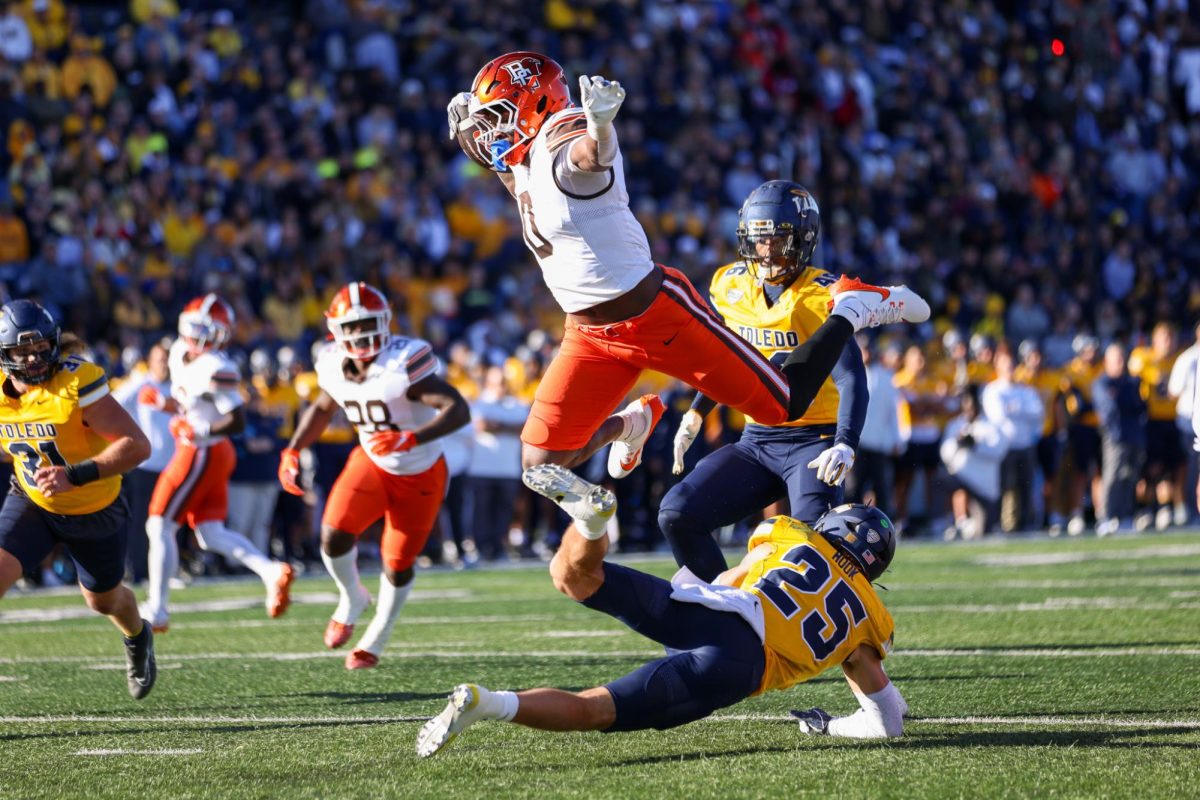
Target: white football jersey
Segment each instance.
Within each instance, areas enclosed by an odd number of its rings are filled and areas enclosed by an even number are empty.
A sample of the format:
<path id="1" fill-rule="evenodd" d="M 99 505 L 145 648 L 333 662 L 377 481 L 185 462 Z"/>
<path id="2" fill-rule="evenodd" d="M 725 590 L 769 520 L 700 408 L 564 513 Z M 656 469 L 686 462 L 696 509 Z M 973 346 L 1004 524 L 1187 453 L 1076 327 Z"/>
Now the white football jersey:
<path id="1" fill-rule="evenodd" d="M 545 282 L 561 308 L 567 312 L 579 311 L 619 297 L 635 287 L 654 267 L 646 234 L 630 209 L 620 152 L 607 172 L 586 175 L 595 186 L 589 194 L 572 191 L 567 184 L 572 182 L 565 164 L 572 143 L 587 132 L 583 111 L 572 107 L 554 114 L 543 126 L 530 149 L 529 163 L 512 167 L 524 240 L 539 262 Z"/>
<path id="2" fill-rule="evenodd" d="M 376 456 L 369 451 L 369 439 L 377 432 L 389 430 L 412 430 L 427 423 L 436 416 L 436 410 L 422 403 L 408 399 L 407 392 L 411 386 L 426 377 L 440 372 L 440 365 L 427 341 L 394 335 L 387 345 L 370 364 L 362 381 L 358 382 L 347 377 L 344 370 L 345 355 L 338 346 L 330 345 L 317 356 L 316 367 L 318 384 L 344 411 L 358 433 L 359 441 L 369 458 L 382 470 L 395 475 L 409 475 L 427 471 L 443 454 L 443 443 L 439 440 L 418 445 L 407 452 Z"/>
<path id="3" fill-rule="evenodd" d="M 218 351 L 207 351 L 186 362 L 187 346 L 180 338 L 174 342 L 169 351 L 169 364 L 172 396 L 180 406 L 180 411 L 191 423 L 202 422 L 210 425 L 242 405 L 244 401 L 239 391 L 240 371 L 236 363 L 225 353 Z M 228 437 L 209 436 L 198 439 L 195 443 L 199 447 L 207 446 Z"/>

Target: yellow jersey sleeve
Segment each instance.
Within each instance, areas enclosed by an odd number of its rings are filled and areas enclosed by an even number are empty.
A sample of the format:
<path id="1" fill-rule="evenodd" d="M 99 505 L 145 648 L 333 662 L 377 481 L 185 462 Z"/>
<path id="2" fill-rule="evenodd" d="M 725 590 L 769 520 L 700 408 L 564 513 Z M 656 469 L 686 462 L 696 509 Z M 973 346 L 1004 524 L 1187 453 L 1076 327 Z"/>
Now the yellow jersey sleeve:
<path id="1" fill-rule="evenodd" d="M 752 565 L 740 588 L 759 596 L 764 618 L 766 670 L 758 693 L 785 688 L 810 679 L 845 660 L 858 647 L 865 644 L 876 649 L 882 659 L 889 653 L 894 633 L 894 622 L 865 575 L 843 554 L 809 526 L 788 517 L 774 517 L 761 524 L 747 544 L 750 549 L 770 543 L 769 554 Z"/>
<path id="2" fill-rule="evenodd" d="M 822 325 L 828 317 L 829 287 L 836 279 L 831 273 L 809 267 L 770 304 L 762 286 L 750 273 L 748 267 L 739 261 L 716 270 L 710 285 L 710 301 L 729 327 L 777 365 Z M 838 392 L 832 380 L 827 379 L 802 418 L 775 427 L 798 427 L 835 424 L 837 420 Z"/>
<path id="3" fill-rule="evenodd" d="M 110 505 L 120 493 L 121 476 L 105 478 L 48 498 L 38 490 L 35 478 L 38 469 L 45 466 L 65 466 L 93 458 L 107 447 L 108 442 L 83 423 L 83 409 L 110 394 L 104 369 L 78 358 L 72 357 L 64 360 L 56 374 L 46 383 L 32 387 L 18 398 L 3 397 L 0 401 L 0 446 L 13 457 L 15 476 L 22 489 L 35 504 L 53 513 L 72 515 L 92 513 Z"/>

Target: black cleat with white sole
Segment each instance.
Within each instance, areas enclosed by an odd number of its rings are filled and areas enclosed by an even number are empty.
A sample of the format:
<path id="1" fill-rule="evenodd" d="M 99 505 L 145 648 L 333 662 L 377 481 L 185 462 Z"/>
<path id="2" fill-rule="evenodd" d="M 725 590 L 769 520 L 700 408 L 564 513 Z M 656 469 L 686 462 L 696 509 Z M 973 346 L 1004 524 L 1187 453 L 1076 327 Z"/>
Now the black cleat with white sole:
<path id="1" fill-rule="evenodd" d="M 124 638 L 127 663 L 127 682 L 130 695 L 139 700 L 147 696 L 153 687 L 156 680 L 156 664 L 151 626 L 148 621 L 143 620 L 143 631 L 135 638 Z"/>

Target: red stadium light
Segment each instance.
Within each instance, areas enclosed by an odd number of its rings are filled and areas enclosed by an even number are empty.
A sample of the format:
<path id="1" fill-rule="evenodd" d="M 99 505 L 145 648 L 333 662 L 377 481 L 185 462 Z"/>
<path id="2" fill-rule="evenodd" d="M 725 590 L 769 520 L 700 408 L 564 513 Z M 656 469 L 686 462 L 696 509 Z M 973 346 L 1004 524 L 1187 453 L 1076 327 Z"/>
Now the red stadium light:
<path id="1" fill-rule="evenodd" d="M 1064 42 L 1060 39 L 1056 38 L 1052 40 L 1051 49 L 1052 54 L 1056 57 L 1062 57 L 1065 53 L 1065 47 Z"/>

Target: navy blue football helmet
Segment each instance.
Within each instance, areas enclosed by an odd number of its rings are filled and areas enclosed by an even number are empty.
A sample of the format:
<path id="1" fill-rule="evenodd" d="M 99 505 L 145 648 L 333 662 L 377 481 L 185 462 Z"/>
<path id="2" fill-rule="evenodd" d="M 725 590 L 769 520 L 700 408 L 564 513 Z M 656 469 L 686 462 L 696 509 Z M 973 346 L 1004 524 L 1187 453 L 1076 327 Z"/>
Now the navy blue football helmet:
<path id="1" fill-rule="evenodd" d="M 819 240 L 820 230 L 820 210 L 814 197 L 801 185 L 790 181 L 772 180 L 761 185 L 750 193 L 740 211 L 737 231 L 739 256 L 745 261 L 755 278 L 773 284 L 787 283 L 809 265 Z"/>
<path id="2" fill-rule="evenodd" d="M 829 543 L 856 562 L 870 581 L 874 582 L 888 567 L 894 556 L 896 545 L 896 535 L 894 527 L 887 515 L 877 508 L 861 504 L 844 504 L 829 510 L 812 525 L 813 529 L 822 534 Z"/>
<path id="3" fill-rule="evenodd" d="M 0 307 L 0 371 L 12 378 L 31 385 L 41 384 L 49 380 L 57 371 L 61 357 L 60 338 L 60 328 L 49 312 L 34 301 L 22 299 L 13 301 Z M 18 357 L 15 351 L 40 342 L 48 342 L 50 346 L 38 353 L 36 360 L 31 360 L 26 356 Z"/>

